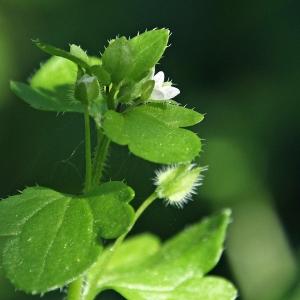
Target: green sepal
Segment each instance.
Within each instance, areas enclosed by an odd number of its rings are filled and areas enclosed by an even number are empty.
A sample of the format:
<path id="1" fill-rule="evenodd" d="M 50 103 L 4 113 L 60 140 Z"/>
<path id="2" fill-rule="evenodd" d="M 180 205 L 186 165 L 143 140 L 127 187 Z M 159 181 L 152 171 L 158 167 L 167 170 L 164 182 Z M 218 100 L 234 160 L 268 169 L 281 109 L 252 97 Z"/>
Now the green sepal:
<path id="1" fill-rule="evenodd" d="M 100 84 L 106 86 L 108 86 L 111 82 L 111 77 L 109 73 L 104 69 L 102 65 L 95 65 L 93 66 L 92 66 L 90 70 L 91 70 L 92 74 L 96 76 L 98 79 Z"/>
<path id="2" fill-rule="evenodd" d="M 119 91 L 117 98 L 118 102 L 123 103 L 127 103 L 132 101 L 133 99 L 134 101 L 135 95 L 138 93 L 137 88 L 138 90 L 138 85 L 134 82 L 130 81 L 132 82 L 128 82 L 122 85 Z"/>
<path id="3" fill-rule="evenodd" d="M 89 76 L 88 74 L 84 74 L 79 80 L 77 80 L 75 87 L 75 98 L 82 102 L 83 104 L 87 105 L 99 97 L 100 93 L 100 86 L 98 80 L 95 76 Z"/>
<path id="4" fill-rule="evenodd" d="M 142 85 L 142 89 L 141 100 L 145 100 L 149 99 L 153 90 L 155 83 L 155 81 L 153 80 L 149 80 L 147 81 Z"/>

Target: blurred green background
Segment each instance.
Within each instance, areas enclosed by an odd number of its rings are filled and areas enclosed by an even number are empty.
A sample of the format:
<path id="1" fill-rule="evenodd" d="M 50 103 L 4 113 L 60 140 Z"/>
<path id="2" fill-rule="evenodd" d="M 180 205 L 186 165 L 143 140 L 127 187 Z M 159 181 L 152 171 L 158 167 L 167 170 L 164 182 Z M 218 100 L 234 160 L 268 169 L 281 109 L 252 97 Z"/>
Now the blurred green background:
<path id="1" fill-rule="evenodd" d="M 167 207 L 161 202 L 155 203 L 138 224 L 133 232 L 150 231 L 159 235 L 163 241 L 186 226 L 223 207 L 232 207 L 234 220 L 229 233 L 225 254 L 214 273 L 226 276 L 236 284 L 242 300 L 300 300 L 299 174 L 300 96 L 300 0 L 263 0 L 241 1 L 226 0 L 143 1 L 15 0 L 0 0 L 0 199 L 13 194 L 27 186 L 38 183 L 66 192 L 78 193 L 81 188 L 83 169 L 83 118 L 75 114 L 57 115 L 50 113 L 35 111 L 15 97 L 9 90 L 9 79 L 25 81 L 47 56 L 33 46 L 30 39 L 37 38 L 66 49 L 69 43 L 78 43 L 91 54 L 96 55 L 101 51 L 108 40 L 118 34 L 132 36 L 138 32 L 157 27 L 168 27 L 172 32 L 171 45 L 158 68 L 174 81 L 181 90 L 180 101 L 206 114 L 206 120 L 195 128 L 204 141 L 204 150 L 200 159 L 201 163 L 209 166 L 203 186 L 199 191 L 199 195 L 182 210 Z M 115 180 L 126 178 L 128 183 L 137 191 L 136 205 L 151 191 L 154 166 L 128 154 L 125 149 L 116 146 L 112 148 L 106 176 Z M 40 299 L 19 293 L 0 275 L 0 300 Z M 63 299 L 63 292 L 46 294 L 43 299 Z M 98 299 L 121 299 L 117 294 L 108 293 Z"/>

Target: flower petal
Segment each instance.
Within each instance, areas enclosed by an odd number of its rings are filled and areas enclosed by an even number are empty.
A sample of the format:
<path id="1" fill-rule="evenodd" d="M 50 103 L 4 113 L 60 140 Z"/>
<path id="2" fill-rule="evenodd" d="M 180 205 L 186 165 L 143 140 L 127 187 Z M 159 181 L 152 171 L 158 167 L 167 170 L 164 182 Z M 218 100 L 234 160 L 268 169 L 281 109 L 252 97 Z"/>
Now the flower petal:
<path id="1" fill-rule="evenodd" d="M 153 100 L 165 100 L 165 96 L 162 90 L 163 89 L 160 89 L 154 88 L 151 94 L 150 99 Z"/>
<path id="2" fill-rule="evenodd" d="M 171 99 L 175 97 L 179 94 L 180 94 L 180 90 L 177 88 L 170 86 L 164 86 L 162 89 L 164 95 L 164 99 L 167 100 Z"/>
<path id="3" fill-rule="evenodd" d="M 164 82 L 165 76 L 163 71 L 158 72 L 155 76 L 154 74 L 153 80 L 155 81 L 155 85 L 159 86 L 163 86 L 162 85 Z"/>

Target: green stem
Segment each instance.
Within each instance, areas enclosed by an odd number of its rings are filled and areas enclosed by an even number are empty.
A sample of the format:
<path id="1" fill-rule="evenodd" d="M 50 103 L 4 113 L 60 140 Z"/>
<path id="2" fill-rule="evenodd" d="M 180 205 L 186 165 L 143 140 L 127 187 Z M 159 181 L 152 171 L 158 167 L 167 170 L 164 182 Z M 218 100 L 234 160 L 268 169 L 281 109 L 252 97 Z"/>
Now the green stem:
<path id="1" fill-rule="evenodd" d="M 96 148 L 95 153 L 93 164 L 93 168 L 92 187 L 94 187 L 98 185 L 103 175 L 103 171 L 105 166 L 105 162 L 107 157 L 110 144 L 110 140 L 105 136 L 101 130 L 102 129 L 98 129 L 98 140 Z"/>
<path id="2" fill-rule="evenodd" d="M 91 149 L 91 139 L 90 120 L 88 109 L 88 107 L 86 107 L 86 109 L 84 113 L 85 125 L 85 160 L 86 168 L 85 181 L 84 192 L 86 193 L 91 189 L 92 179 L 92 168 Z"/>
<path id="3" fill-rule="evenodd" d="M 134 218 L 130 225 L 127 229 L 125 233 L 119 237 L 107 252 L 105 259 L 99 258 L 99 259 L 89 272 L 88 276 L 89 280 L 89 284 L 88 285 L 89 289 L 86 294 L 83 300 L 93 300 L 96 296 L 101 290 L 97 285 L 110 262 L 113 256 L 118 249 L 122 244 L 127 236 L 134 226 L 142 214 L 154 201 L 158 197 L 155 191 L 145 200 L 137 210 Z"/>
<path id="4" fill-rule="evenodd" d="M 90 120 L 88 108 L 87 106 L 84 113 L 85 127 L 85 158 L 86 172 L 85 176 L 84 193 L 86 193 L 91 190 L 92 178 L 92 169 L 91 148 L 91 139 Z M 82 289 L 84 281 L 84 277 L 80 277 L 69 285 L 67 297 L 67 300 L 82 300 Z"/>
<path id="5" fill-rule="evenodd" d="M 81 277 L 70 284 L 68 289 L 67 300 L 82 300 L 82 294 L 83 278 Z"/>

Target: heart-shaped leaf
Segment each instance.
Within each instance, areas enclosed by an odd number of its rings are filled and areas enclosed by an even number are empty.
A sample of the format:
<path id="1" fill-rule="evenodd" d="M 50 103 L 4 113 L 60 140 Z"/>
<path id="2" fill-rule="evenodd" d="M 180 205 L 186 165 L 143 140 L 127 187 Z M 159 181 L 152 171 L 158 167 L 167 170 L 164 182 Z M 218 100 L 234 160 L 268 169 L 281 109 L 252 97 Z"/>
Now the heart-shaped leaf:
<path id="1" fill-rule="evenodd" d="M 130 151 L 141 158 L 154 162 L 167 164 L 187 162 L 192 161 L 199 153 L 201 149 L 201 142 L 197 135 L 190 131 L 179 127 L 191 126 L 199 122 L 203 119 L 203 115 L 189 109 L 176 105 L 166 103 L 162 104 L 156 104 L 151 103 L 142 105 L 122 114 L 114 111 L 108 111 L 105 115 L 103 126 L 106 135 L 114 142 L 121 145 L 128 145 Z"/>
<path id="2" fill-rule="evenodd" d="M 100 240 L 96 241 L 98 236 L 105 238 L 114 238 L 125 232 L 133 217 L 133 212 L 128 203 L 134 196 L 133 190 L 121 182 L 109 182 L 101 186 L 90 194 L 85 196 L 76 196 L 66 195 L 47 188 L 37 187 L 27 188 L 19 195 L 10 197 L 0 202 L 0 238 L 5 238 L 5 243 L 3 251 L 3 265 L 7 276 L 14 284 L 18 288 L 27 292 L 36 293 L 44 292 L 63 286 L 83 273 L 91 266 L 102 251 L 102 245 Z"/>

